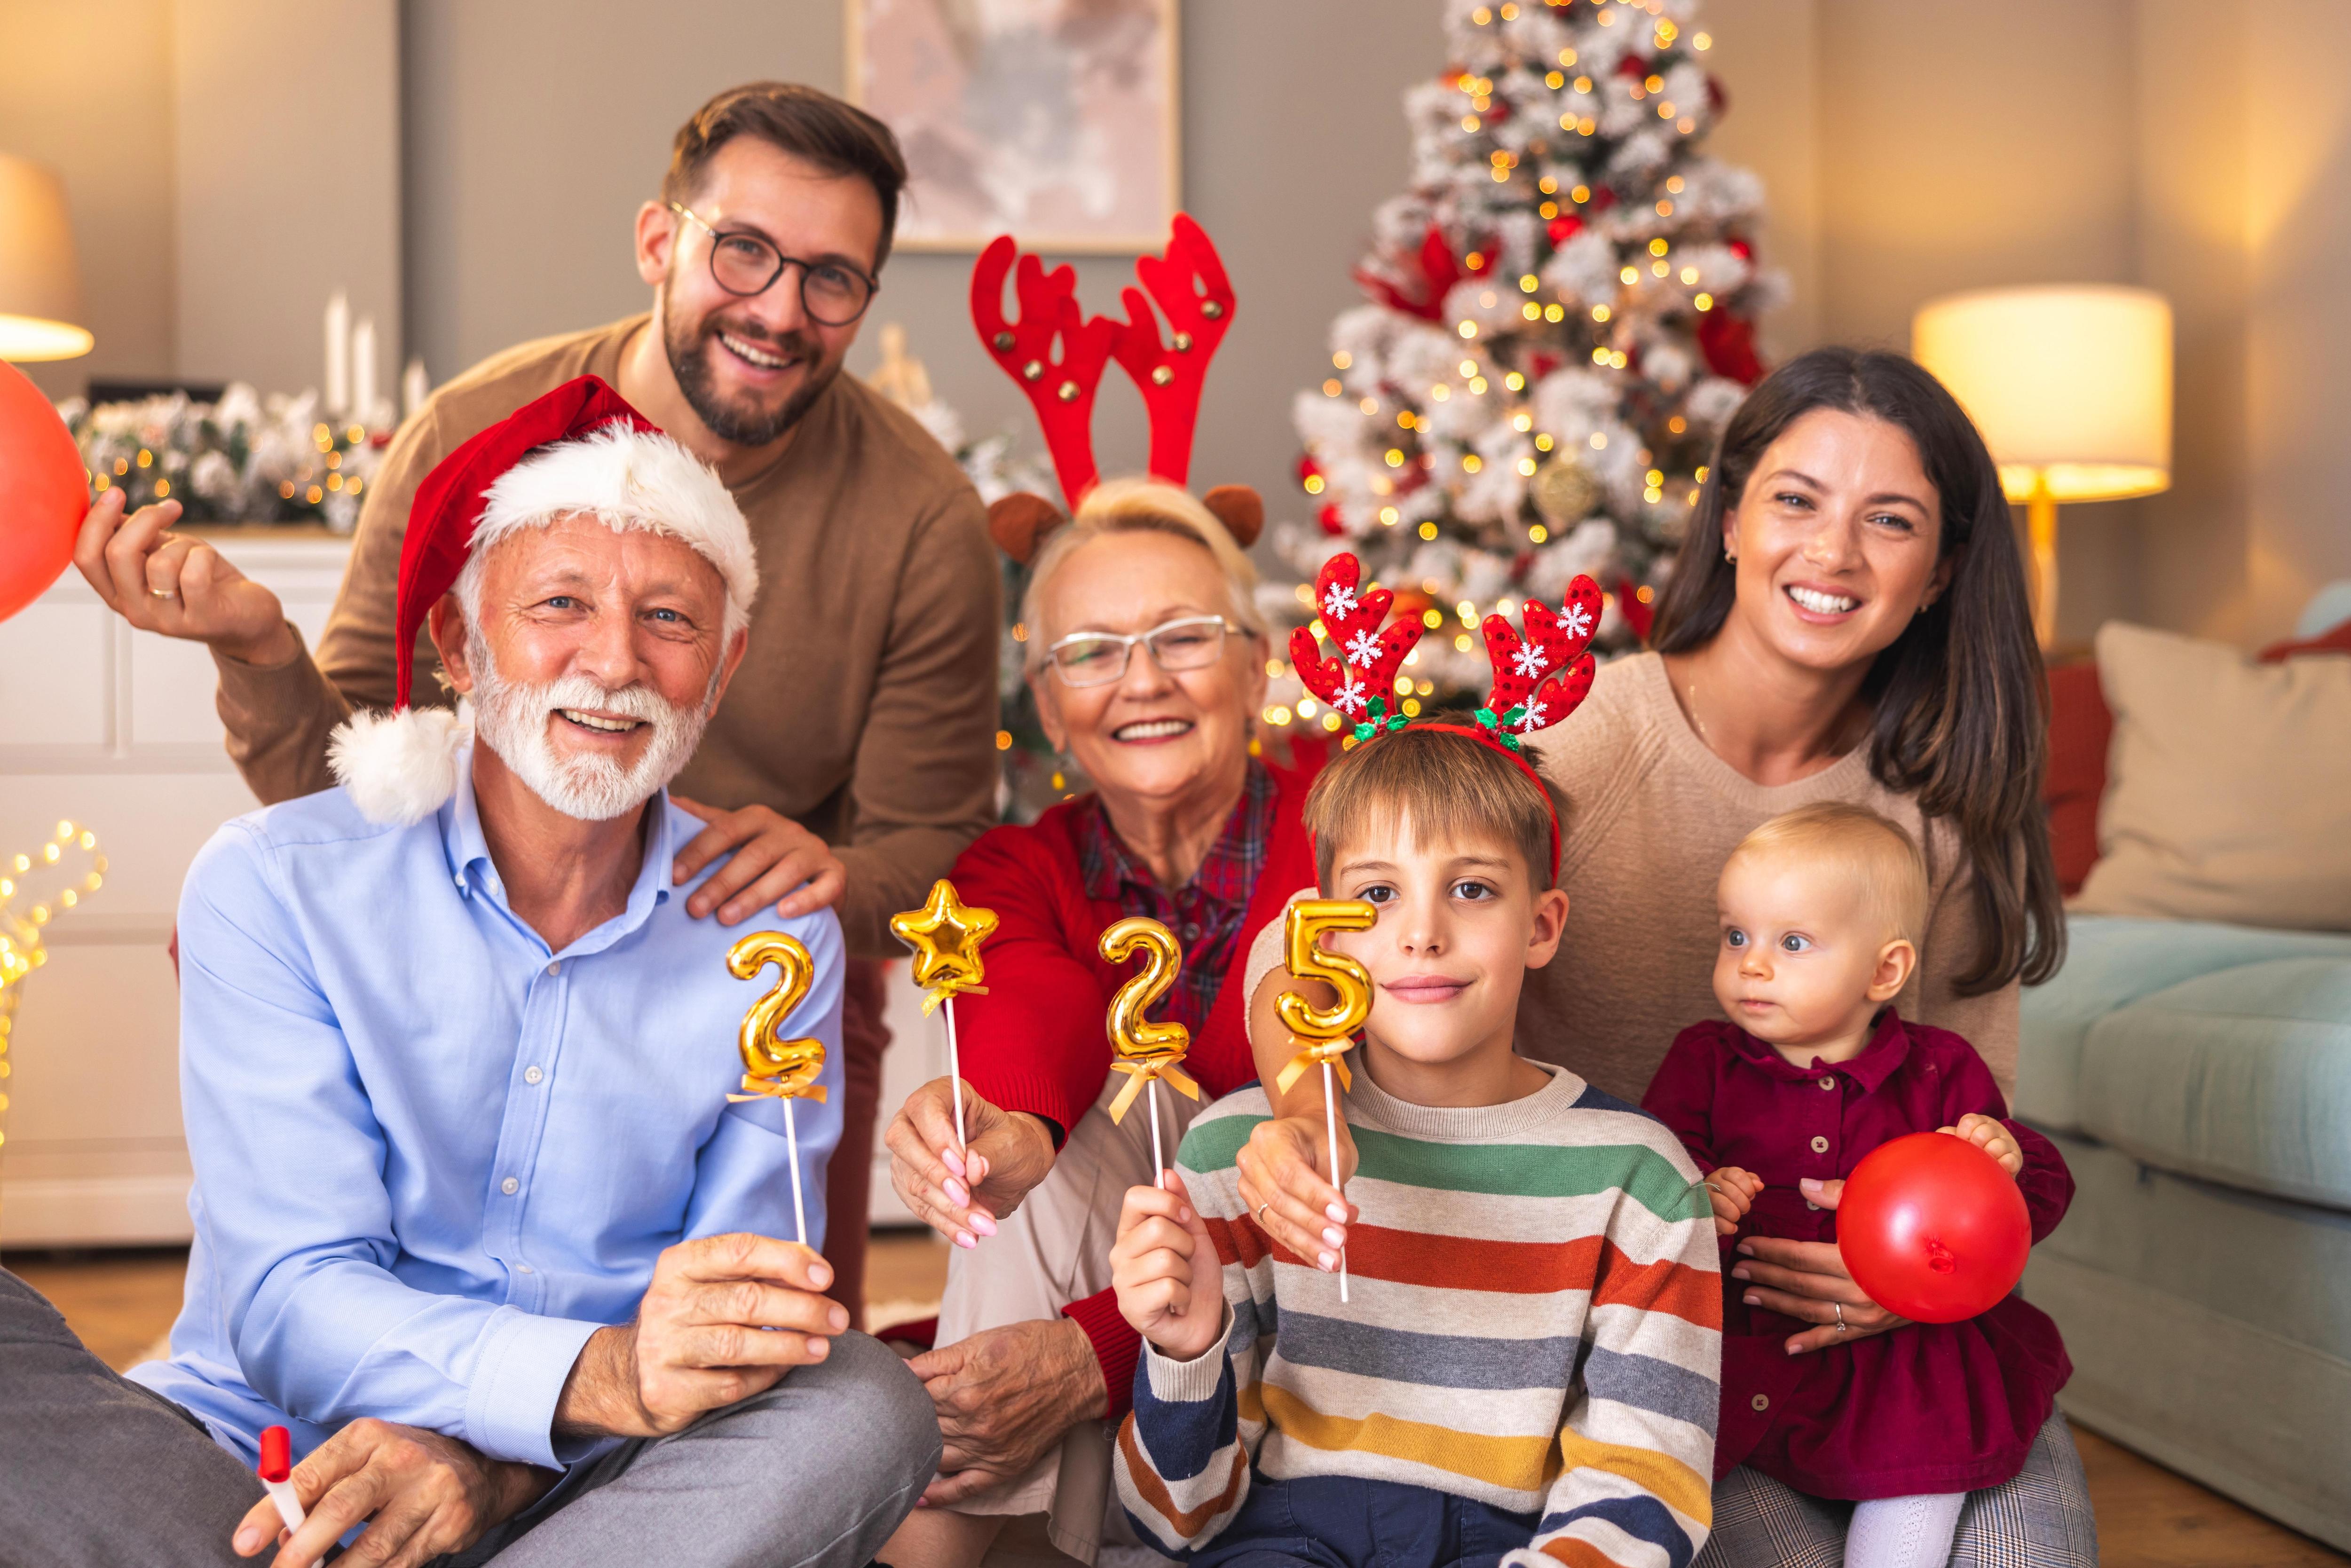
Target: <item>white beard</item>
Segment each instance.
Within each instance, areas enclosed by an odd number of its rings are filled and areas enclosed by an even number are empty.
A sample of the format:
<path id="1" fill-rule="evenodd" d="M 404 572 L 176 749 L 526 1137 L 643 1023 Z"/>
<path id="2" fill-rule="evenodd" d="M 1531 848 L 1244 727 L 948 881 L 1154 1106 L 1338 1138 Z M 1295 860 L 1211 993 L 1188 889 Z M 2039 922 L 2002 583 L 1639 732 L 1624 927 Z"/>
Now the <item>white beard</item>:
<path id="1" fill-rule="evenodd" d="M 691 758 L 705 732 L 711 706 L 708 696 L 695 707 L 678 706 L 643 685 L 611 690 L 584 674 L 570 674 L 545 684 L 516 685 L 503 681 L 486 641 L 469 628 L 467 655 L 476 683 L 471 695 L 476 736 L 534 792 L 560 813 L 583 821 L 608 821 L 633 810 L 668 783 Z M 652 738 L 636 764 L 624 768 L 611 758 L 592 755 L 561 757 L 553 746 L 548 731 L 558 709 L 590 709 L 642 721 L 653 727 Z"/>

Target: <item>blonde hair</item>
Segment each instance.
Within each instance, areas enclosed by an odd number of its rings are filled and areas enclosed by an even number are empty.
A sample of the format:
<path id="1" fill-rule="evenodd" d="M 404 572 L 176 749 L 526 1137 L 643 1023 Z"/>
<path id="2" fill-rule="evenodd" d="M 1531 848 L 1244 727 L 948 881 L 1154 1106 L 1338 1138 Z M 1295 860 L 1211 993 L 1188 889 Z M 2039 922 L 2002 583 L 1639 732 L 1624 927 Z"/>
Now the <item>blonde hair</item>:
<path id="1" fill-rule="evenodd" d="M 1861 890 L 1863 913 L 1894 936 L 1917 944 L 1923 939 L 1928 903 L 1928 874 L 1921 850 L 1906 828 L 1867 807 L 1842 801 L 1823 801 L 1793 810 L 1768 821 L 1749 833 L 1732 852 L 1731 862 L 1748 855 L 1793 855 L 1827 862 L 1834 871 L 1855 879 Z"/>
<path id="2" fill-rule="evenodd" d="M 1267 623 L 1254 599 L 1259 580 L 1254 566 L 1223 523 L 1188 490 L 1155 478 L 1132 477 L 1102 481 L 1089 491 L 1070 522 L 1050 531 L 1032 562 L 1019 616 L 1029 630 L 1024 656 L 1024 669 L 1032 675 L 1043 666 L 1050 644 L 1040 617 L 1046 586 L 1059 568 L 1077 549 L 1097 538 L 1115 534 L 1158 533 L 1189 540 L 1207 549 L 1219 568 L 1227 587 L 1228 620 L 1261 640 L 1269 635 Z"/>
<path id="3" fill-rule="evenodd" d="M 1526 863 L 1531 886 L 1539 892 L 1552 886 L 1552 801 L 1548 785 L 1539 785 L 1494 747 L 1471 736 L 1410 724 L 1356 746 L 1324 768 L 1310 789 L 1301 814 L 1314 844 L 1319 885 L 1328 895 L 1333 865 L 1343 848 L 1393 839 L 1407 823 L 1418 841 L 1488 841 L 1510 845 Z M 1541 768 L 1537 758 L 1521 752 L 1531 768 Z"/>

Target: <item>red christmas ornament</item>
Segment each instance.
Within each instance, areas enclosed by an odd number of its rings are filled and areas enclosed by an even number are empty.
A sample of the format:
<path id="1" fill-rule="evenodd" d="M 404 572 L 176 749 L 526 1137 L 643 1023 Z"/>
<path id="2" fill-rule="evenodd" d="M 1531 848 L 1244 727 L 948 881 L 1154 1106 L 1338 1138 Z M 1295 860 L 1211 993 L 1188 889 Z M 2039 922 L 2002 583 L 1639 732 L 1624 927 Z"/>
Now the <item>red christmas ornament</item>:
<path id="1" fill-rule="evenodd" d="M 89 505 L 87 473 L 71 434 L 47 399 L 22 372 L 0 361 L 0 620 L 5 620 L 45 592 L 70 563 L 76 534 Z"/>
<path id="2" fill-rule="evenodd" d="M 1588 205 L 1593 212 L 1605 212 L 1617 204 L 1618 198 L 1616 193 L 1612 188 L 1601 186 L 1594 189 Z"/>
<path id="3" fill-rule="evenodd" d="M 1729 249 L 1741 261 L 1750 261 L 1753 254 L 1751 243 L 1741 237 L 1732 237 L 1727 243 Z"/>
<path id="4" fill-rule="evenodd" d="M 1754 323 L 1719 308 L 1699 314 L 1695 333 L 1708 369 L 1714 373 L 1750 386 L 1761 379 L 1764 371 L 1754 343 Z"/>
<path id="5" fill-rule="evenodd" d="M 1344 523 L 1340 507 L 1335 502 L 1325 505 L 1318 514 L 1318 522 L 1324 534 L 1336 537 L 1344 534 Z"/>
<path id="6" fill-rule="evenodd" d="M 1547 227 L 1548 235 L 1554 246 L 1563 245 L 1584 228 L 1583 219 L 1570 213 L 1551 220 Z"/>
<path id="7" fill-rule="evenodd" d="M 1836 1213 L 1840 1254 L 1854 1280 L 1878 1305 L 1916 1322 L 1950 1322 L 1972 1318 L 1990 1309 L 2013 1288 L 2024 1269 L 2032 1242 L 2029 1215 L 2017 1183 L 1998 1162 L 1968 1140 L 1940 1133 L 1922 1133 L 1894 1139 L 1865 1156 L 1847 1180 Z"/>

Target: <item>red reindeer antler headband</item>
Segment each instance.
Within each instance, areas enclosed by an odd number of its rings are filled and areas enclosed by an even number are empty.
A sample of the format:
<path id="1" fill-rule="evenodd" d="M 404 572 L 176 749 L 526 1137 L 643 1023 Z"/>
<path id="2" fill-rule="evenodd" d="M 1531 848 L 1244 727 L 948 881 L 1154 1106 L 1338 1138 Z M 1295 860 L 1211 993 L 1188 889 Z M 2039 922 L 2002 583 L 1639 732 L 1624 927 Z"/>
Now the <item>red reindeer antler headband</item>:
<path id="1" fill-rule="evenodd" d="M 1000 235 L 983 251 L 971 279 L 971 305 L 975 324 L 991 357 L 1018 383 L 1035 408 L 1066 502 L 1073 510 L 1099 477 L 1090 434 L 1094 395 L 1108 361 L 1114 357 L 1134 379 L 1144 401 L 1151 429 L 1149 471 L 1154 476 L 1180 486 L 1187 483 L 1192 446 L 1207 369 L 1231 320 L 1236 298 L 1214 246 L 1196 221 L 1178 214 L 1165 255 L 1140 258 L 1135 268 L 1143 287 L 1123 289 L 1126 320 L 1084 316 L 1077 301 L 1074 270 L 1067 264 L 1048 273 L 1035 256 L 1020 254 L 1011 235 Z M 1003 286 L 1017 258 L 1018 321 L 1003 315 Z M 1163 341 L 1153 303 L 1165 318 L 1170 335 Z"/>
<path id="2" fill-rule="evenodd" d="M 1476 711 L 1476 727 L 1422 719 L 1416 727 L 1472 737 L 1508 756 L 1551 801 L 1550 791 L 1522 755 L 1523 737 L 1565 719 L 1588 695 L 1596 669 L 1588 647 L 1597 629 L 1603 594 L 1592 578 L 1577 576 L 1559 613 L 1531 597 L 1523 607 L 1524 637 L 1499 613 L 1488 616 L 1482 627 L 1495 680 L 1487 704 Z M 1401 712 L 1389 713 L 1398 669 L 1423 632 L 1416 616 L 1388 621 L 1394 595 L 1384 589 L 1361 590 L 1361 563 L 1353 554 L 1343 551 L 1325 561 L 1315 581 L 1315 604 L 1323 630 L 1341 655 L 1326 659 L 1312 630 L 1302 626 L 1291 632 L 1290 660 L 1306 689 L 1354 724 L 1353 737 L 1358 744 L 1416 722 Z M 1551 873 L 1556 881 L 1560 850 L 1556 807 L 1552 808 Z"/>

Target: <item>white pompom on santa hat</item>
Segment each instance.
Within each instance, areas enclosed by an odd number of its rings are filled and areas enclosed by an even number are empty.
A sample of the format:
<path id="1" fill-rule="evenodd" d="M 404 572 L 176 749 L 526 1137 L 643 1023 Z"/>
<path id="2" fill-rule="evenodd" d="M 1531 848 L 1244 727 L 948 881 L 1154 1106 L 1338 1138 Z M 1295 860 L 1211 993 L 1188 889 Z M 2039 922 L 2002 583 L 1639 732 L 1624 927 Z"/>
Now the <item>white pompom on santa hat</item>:
<path id="1" fill-rule="evenodd" d="M 545 528 L 560 518 L 586 514 L 615 529 L 638 528 L 677 538 L 712 563 L 726 586 L 724 635 L 728 639 L 746 627 L 758 586 L 756 558 L 747 522 L 716 474 L 653 425 L 601 380 L 590 374 L 568 382 L 478 434 L 443 459 L 418 488 L 402 546 L 396 612 L 396 708 L 389 714 L 358 713 L 329 738 L 329 763 L 337 779 L 370 821 L 409 825 L 439 810 L 457 787 L 457 756 L 472 728 L 467 710 L 417 710 L 411 706 L 412 649 L 433 605 L 452 590 L 475 553 L 522 530 Z"/>

